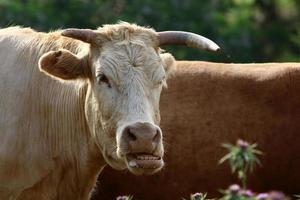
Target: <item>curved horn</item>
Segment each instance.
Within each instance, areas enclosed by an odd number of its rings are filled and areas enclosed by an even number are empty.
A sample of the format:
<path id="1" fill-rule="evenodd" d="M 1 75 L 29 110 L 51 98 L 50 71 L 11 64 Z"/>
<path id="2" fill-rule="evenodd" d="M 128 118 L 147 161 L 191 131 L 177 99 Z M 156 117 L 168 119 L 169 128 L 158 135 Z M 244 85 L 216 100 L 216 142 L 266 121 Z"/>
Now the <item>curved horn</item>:
<path id="1" fill-rule="evenodd" d="M 209 39 L 197 34 L 189 32 L 177 31 L 166 31 L 162 32 L 158 32 L 159 45 L 172 45 L 170 44 L 179 45 L 186 45 L 186 46 L 198 49 L 204 50 L 215 51 L 219 51 L 220 47 L 215 43 Z"/>
<path id="2" fill-rule="evenodd" d="M 68 37 L 69 37 L 80 40 L 87 43 L 93 43 L 97 35 L 93 30 L 89 29 L 81 29 L 69 28 L 71 29 L 67 29 L 62 32 L 61 35 Z"/>

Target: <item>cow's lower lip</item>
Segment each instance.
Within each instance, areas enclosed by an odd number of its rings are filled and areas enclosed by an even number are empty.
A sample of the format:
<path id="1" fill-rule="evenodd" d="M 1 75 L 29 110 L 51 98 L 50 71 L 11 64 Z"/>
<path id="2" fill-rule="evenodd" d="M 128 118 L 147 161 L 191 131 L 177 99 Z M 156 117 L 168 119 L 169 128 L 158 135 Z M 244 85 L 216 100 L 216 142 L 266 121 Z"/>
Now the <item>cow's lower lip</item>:
<path id="1" fill-rule="evenodd" d="M 128 154 L 126 158 L 128 164 L 129 170 L 136 174 L 150 174 L 154 173 L 162 168 L 164 164 L 162 157 L 146 154 Z"/>

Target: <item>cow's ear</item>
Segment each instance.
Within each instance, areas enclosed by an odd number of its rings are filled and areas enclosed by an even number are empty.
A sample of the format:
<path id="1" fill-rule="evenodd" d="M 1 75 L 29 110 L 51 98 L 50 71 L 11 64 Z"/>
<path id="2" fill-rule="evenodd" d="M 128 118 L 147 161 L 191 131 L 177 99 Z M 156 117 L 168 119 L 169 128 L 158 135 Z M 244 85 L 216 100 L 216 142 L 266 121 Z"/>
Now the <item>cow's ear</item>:
<path id="1" fill-rule="evenodd" d="M 87 58 L 80 58 L 74 54 L 69 51 L 61 49 L 62 50 L 48 52 L 41 56 L 39 60 L 39 67 L 41 71 L 55 78 L 66 80 L 71 80 L 81 78 L 86 78 L 87 76 L 86 70 L 88 67 L 86 66 L 88 62 L 85 59 Z"/>
<path id="2" fill-rule="evenodd" d="M 162 53 L 164 54 L 160 54 L 160 56 L 162 60 L 167 76 L 168 78 L 176 69 L 176 63 L 175 59 L 171 54 L 167 53 Z"/>

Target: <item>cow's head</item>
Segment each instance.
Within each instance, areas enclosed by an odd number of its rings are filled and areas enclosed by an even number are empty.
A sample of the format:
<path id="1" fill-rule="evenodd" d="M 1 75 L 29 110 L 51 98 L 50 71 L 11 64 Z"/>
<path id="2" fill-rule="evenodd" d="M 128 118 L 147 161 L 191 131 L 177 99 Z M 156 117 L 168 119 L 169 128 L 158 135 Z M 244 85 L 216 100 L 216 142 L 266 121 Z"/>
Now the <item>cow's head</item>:
<path id="1" fill-rule="evenodd" d="M 208 50 L 218 50 L 218 46 L 211 41 L 198 35 L 184 32 L 156 32 L 151 29 L 125 23 L 114 25 L 107 25 L 97 30 L 75 29 L 68 29 L 62 32 L 63 36 L 77 39 L 90 44 L 88 52 L 76 55 L 67 50 L 52 51 L 45 54 L 40 58 L 39 65 L 41 70 L 57 78 L 66 80 L 82 78 L 89 83 L 85 106 L 85 113 L 92 136 L 101 150 L 106 161 L 113 167 L 117 169 L 127 168 L 135 174 L 151 174 L 162 168 L 164 164 L 163 157 L 164 153 L 162 132 L 159 126 L 160 121 L 159 106 L 160 93 L 165 84 L 170 70 L 175 62 L 171 54 L 161 54 L 159 46 L 167 44 L 182 44 Z"/>

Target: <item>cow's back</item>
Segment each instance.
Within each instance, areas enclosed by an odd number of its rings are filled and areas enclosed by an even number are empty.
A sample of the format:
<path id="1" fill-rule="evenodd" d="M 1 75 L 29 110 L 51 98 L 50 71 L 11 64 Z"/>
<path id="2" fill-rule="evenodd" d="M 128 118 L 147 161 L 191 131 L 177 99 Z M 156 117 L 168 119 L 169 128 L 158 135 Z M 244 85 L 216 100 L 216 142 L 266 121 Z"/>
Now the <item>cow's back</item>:
<path id="1" fill-rule="evenodd" d="M 300 166 L 300 139 L 299 135 L 300 125 L 300 64 L 294 63 L 246 64 L 221 64 L 201 62 L 178 62 L 178 69 L 176 73 L 168 82 L 168 89 L 163 92 L 161 102 L 162 127 L 166 143 L 166 167 L 159 173 L 153 176 L 145 177 L 135 177 L 126 172 L 118 172 L 108 168 L 99 176 L 99 186 L 94 199 L 112 199 L 121 194 L 132 194 L 137 199 L 179 199 L 187 196 L 193 192 L 207 192 L 212 195 L 217 194 L 218 189 L 225 188 L 230 184 L 237 181 L 231 174 L 228 165 L 218 165 L 218 161 L 227 151 L 221 147 L 222 143 L 233 143 L 239 138 L 252 142 L 256 142 L 264 154 L 261 158 L 263 166 L 257 169 L 250 177 L 250 187 L 256 191 L 264 191 L 272 189 L 282 190 L 291 194 L 299 192 Z"/>

